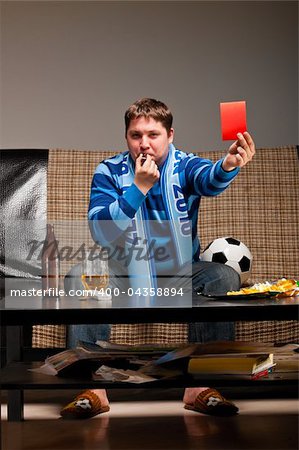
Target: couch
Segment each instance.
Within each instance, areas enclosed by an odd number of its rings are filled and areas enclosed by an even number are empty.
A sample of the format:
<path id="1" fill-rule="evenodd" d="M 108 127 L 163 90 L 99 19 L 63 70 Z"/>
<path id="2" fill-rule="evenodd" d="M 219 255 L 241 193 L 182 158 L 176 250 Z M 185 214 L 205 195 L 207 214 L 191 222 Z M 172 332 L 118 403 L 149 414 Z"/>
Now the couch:
<path id="1" fill-rule="evenodd" d="M 299 279 L 299 217 L 298 198 L 299 178 L 298 147 L 294 146 L 271 148 L 259 148 L 253 161 L 244 168 L 230 187 L 218 197 L 202 199 L 200 210 L 199 226 L 202 248 L 214 239 L 223 236 L 232 236 L 244 242 L 250 249 L 253 255 L 253 267 L 249 283 L 287 277 Z M 2 222 L 24 217 L 44 219 L 48 222 L 85 220 L 88 206 L 90 185 L 94 169 L 100 161 L 115 153 L 97 150 L 37 149 L 21 149 L 19 150 L 2 150 L 0 154 L 1 162 L 0 181 L 1 179 Z M 161 324 L 121 324 L 112 326 L 111 341 L 120 343 L 183 342 L 187 340 L 187 324 Z M 269 342 L 293 342 L 298 340 L 299 334 L 298 322 L 295 317 L 293 321 L 278 321 L 236 322 L 236 339 Z M 32 332 L 32 347 L 65 347 L 67 331 L 66 326 L 62 325 L 34 325 Z M 0 274 L 2 279 L 6 276 L 15 277 L 15 270 L 11 261 L 4 261 L 4 232 L 1 226 L 1 257 Z M 198 152 L 199 156 L 215 160 L 223 156 L 224 151 Z M 41 235 L 41 230 L 37 230 L 37 235 Z M 32 273 L 36 273 L 36 268 L 32 268 Z"/>

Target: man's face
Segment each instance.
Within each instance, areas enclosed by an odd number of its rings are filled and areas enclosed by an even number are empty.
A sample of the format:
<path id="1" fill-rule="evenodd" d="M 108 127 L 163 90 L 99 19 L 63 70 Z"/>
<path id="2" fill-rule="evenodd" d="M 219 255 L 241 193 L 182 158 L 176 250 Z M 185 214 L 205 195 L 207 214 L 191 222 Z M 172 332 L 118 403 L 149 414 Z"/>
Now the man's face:
<path id="1" fill-rule="evenodd" d="M 151 118 L 140 117 L 136 119 L 132 119 L 128 128 L 126 138 L 131 157 L 135 161 L 138 156 L 142 153 L 145 155 L 150 155 L 159 167 L 166 159 L 168 154 L 168 145 L 173 142 L 173 136 L 174 132 L 172 127 L 169 134 L 162 123 Z"/>

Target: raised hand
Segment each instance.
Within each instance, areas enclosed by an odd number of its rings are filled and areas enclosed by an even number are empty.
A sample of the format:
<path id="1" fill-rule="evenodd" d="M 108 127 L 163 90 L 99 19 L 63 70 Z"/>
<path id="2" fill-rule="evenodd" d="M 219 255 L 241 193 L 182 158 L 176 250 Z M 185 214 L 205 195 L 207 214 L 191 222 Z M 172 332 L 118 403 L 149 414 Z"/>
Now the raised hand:
<path id="1" fill-rule="evenodd" d="M 230 171 L 237 167 L 242 167 L 246 165 L 250 161 L 251 161 L 255 153 L 255 145 L 251 135 L 247 132 L 237 134 L 238 140 L 233 143 L 230 147 L 227 154 L 222 163 L 223 170 Z"/>

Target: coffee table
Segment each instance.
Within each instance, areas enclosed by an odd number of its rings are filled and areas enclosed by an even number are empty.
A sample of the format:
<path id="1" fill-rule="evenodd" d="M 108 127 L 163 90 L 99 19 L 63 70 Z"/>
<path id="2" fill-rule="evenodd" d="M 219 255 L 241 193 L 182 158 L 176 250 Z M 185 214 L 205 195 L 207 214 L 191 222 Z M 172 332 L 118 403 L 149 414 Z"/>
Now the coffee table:
<path id="1" fill-rule="evenodd" d="M 275 320 L 297 320 L 299 309 L 299 297 L 282 299 L 271 298 L 246 301 L 242 300 L 230 299 L 220 301 L 216 299 L 194 295 L 191 307 L 168 306 L 157 308 L 130 308 L 125 300 L 120 298 L 111 305 L 92 299 L 84 300 L 74 297 L 70 298 L 52 299 L 25 297 L 5 297 L 0 300 L 0 312 L 1 324 L 7 329 L 7 364 L 1 371 L 1 388 L 8 391 L 8 420 L 18 421 L 23 420 L 23 389 L 50 389 L 85 388 L 95 386 L 99 387 L 99 382 L 83 379 L 66 379 L 30 372 L 26 370 L 33 365 L 22 361 L 23 341 L 23 325 L 54 324 L 125 323 L 173 322 L 228 321 L 244 320 L 248 321 Z M 279 375 L 274 372 L 271 376 L 253 381 L 247 377 L 233 378 L 225 377 L 221 378 L 221 385 L 248 385 L 248 383 L 257 383 L 261 386 L 268 383 L 278 384 L 285 383 L 298 384 L 298 378 L 287 374 Z M 146 383 L 146 387 L 180 387 L 198 384 L 198 380 L 193 381 L 180 379 Z M 128 383 L 101 383 L 100 388 L 112 388 L 137 387 Z M 209 385 L 219 385 L 219 377 L 212 380 L 210 376 L 208 380 L 201 379 L 201 383 L 209 383 Z"/>

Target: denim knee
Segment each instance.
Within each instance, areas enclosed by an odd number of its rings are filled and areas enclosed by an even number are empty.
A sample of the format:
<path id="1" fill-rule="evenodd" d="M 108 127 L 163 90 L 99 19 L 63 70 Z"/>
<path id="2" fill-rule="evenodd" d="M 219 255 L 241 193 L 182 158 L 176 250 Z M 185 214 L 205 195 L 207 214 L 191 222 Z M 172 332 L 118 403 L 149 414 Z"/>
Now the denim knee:
<path id="1" fill-rule="evenodd" d="M 224 264 L 217 264 L 217 266 L 215 266 L 217 277 L 221 278 L 221 283 L 223 288 L 226 292 L 232 290 L 239 290 L 240 286 L 241 286 L 240 277 L 236 270 L 229 266 Z"/>
<path id="2" fill-rule="evenodd" d="M 227 291 L 234 290 L 238 290 L 240 287 L 240 275 L 232 268 L 224 264 L 202 261 L 193 264 L 193 272 L 192 279 L 193 289 L 201 292 L 206 295 L 219 295 L 226 294 Z"/>

